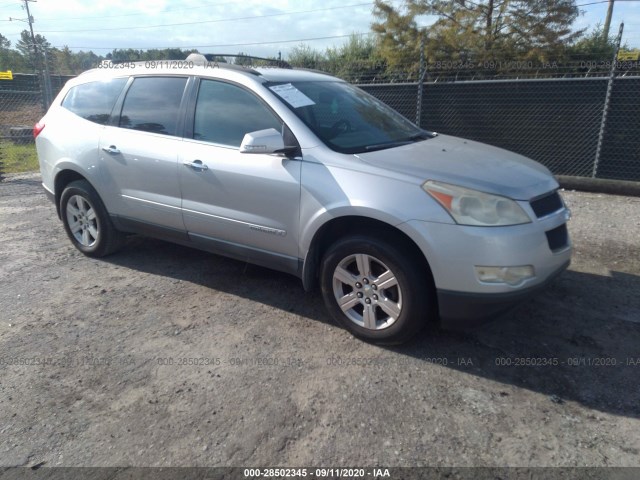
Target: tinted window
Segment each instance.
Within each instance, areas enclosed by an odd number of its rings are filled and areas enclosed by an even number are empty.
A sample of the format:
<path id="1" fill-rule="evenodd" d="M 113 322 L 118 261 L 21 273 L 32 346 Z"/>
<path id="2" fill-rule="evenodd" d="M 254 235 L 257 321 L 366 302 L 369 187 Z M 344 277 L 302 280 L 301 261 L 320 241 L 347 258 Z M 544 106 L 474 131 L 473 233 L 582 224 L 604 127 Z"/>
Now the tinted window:
<path id="1" fill-rule="evenodd" d="M 120 127 L 170 135 L 176 135 L 176 131 L 180 106 L 187 79 L 176 77 L 143 77 L 136 78 L 127 93 L 122 110 L 119 125 Z"/>
<path id="2" fill-rule="evenodd" d="M 237 86 L 221 82 L 208 80 L 201 80 L 196 107 L 194 126 L 194 139 L 232 146 L 239 147 L 245 134 L 251 132 L 271 128 L 282 131 L 282 123 L 255 95 Z"/>
<path id="3" fill-rule="evenodd" d="M 79 85 L 71 88 L 62 102 L 62 106 L 77 115 L 87 120 L 100 124 L 106 124 L 117 99 L 128 79 L 126 78 L 118 78 L 108 81 L 92 82 Z"/>

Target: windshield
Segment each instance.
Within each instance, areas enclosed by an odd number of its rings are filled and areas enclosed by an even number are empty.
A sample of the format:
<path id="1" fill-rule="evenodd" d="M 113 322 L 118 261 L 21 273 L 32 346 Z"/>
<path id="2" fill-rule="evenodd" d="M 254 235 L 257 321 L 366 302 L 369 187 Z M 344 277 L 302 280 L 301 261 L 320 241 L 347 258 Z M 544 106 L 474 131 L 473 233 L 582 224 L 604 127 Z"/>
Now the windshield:
<path id="1" fill-rule="evenodd" d="M 267 85 L 329 148 L 342 153 L 358 153 L 389 148 L 431 138 L 433 135 L 421 129 L 371 95 L 344 82 L 304 81 L 298 82 L 271 84 Z"/>

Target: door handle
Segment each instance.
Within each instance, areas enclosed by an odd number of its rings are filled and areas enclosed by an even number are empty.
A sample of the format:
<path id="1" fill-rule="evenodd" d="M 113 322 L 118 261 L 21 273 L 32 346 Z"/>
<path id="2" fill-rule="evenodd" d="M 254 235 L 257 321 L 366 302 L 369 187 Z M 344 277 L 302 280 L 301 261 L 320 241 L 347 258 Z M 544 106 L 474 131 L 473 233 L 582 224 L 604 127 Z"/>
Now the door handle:
<path id="1" fill-rule="evenodd" d="M 102 147 L 102 150 L 108 153 L 113 154 L 119 154 L 121 153 L 119 149 L 117 149 L 115 145 L 112 145 L 108 147 Z"/>
<path id="2" fill-rule="evenodd" d="M 204 171 L 208 170 L 208 166 L 205 164 L 200 160 L 195 160 L 192 162 L 183 162 L 184 165 L 198 171 Z"/>

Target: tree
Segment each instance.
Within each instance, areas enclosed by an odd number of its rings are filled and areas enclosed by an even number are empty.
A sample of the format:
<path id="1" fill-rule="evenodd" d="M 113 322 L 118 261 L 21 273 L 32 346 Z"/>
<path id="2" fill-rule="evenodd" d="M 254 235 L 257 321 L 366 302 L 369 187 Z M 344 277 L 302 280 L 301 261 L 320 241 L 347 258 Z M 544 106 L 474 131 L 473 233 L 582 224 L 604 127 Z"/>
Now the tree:
<path id="1" fill-rule="evenodd" d="M 420 39 L 421 33 L 418 27 L 413 13 L 401 8 L 397 9 L 382 0 L 376 0 L 373 12 L 374 17 L 379 20 L 370 27 L 378 36 L 378 53 L 386 62 L 390 69 L 412 70 L 417 68 L 420 55 Z"/>
<path id="2" fill-rule="evenodd" d="M 52 53 L 55 58 L 55 63 L 57 67 L 56 71 L 53 73 L 64 75 L 70 75 L 76 73 L 74 66 L 74 59 L 75 55 L 71 51 L 68 46 L 64 46 L 61 50 L 59 49 L 54 49 Z"/>
<path id="3" fill-rule="evenodd" d="M 187 56 L 191 53 L 197 52 L 197 50 L 183 50 L 179 48 L 168 48 L 164 49 L 152 49 L 144 51 L 141 55 L 140 60 L 150 61 L 155 60 L 185 60 Z"/>
<path id="4" fill-rule="evenodd" d="M 11 70 L 14 72 L 20 72 L 29 70 L 22 55 L 16 50 L 11 48 L 11 42 L 0 33 L 0 71 Z"/>
<path id="5" fill-rule="evenodd" d="M 29 30 L 22 30 L 20 38 L 16 44 L 16 49 L 25 60 L 27 68 L 34 70 L 43 68 L 45 59 L 50 60 L 49 55 L 51 52 L 51 44 L 47 41 L 45 37 L 39 34 L 35 34 L 35 46 Z"/>
<path id="6" fill-rule="evenodd" d="M 239 52 L 235 57 L 231 57 L 227 60 L 236 65 L 247 66 L 252 66 L 253 64 L 252 59 L 248 56 L 250 55 L 243 53 L 245 52 Z"/>
<path id="7" fill-rule="evenodd" d="M 7 38 L 0 34 L 0 70 L 5 70 L 9 69 L 9 62 L 11 42 Z"/>
<path id="8" fill-rule="evenodd" d="M 354 34 L 349 37 L 347 42 L 337 47 L 328 47 L 325 52 L 326 64 L 326 69 L 334 75 L 345 79 L 352 82 L 360 82 L 372 80 L 384 71 L 385 63 L 383 59 L 378 53 L 376 43 L 373 39 Z"/>
<path id="9" fill-rule="evenodd" d="M 616 47 L 616 41 L 612 38 L 605 38 L 604 32 L 602 27 L 599 23 L 593 30 L 568 48 L 568 53 L 573 60 L 582 62 L 597 61 L 604 61 L 609 62 L 613 57 Z"/>
<path id="10" fill-rule="evenodd" d="M 312 48 L 308 45 L 302 43 L 293 47 L 287 58 L 287 62 L 294 67 L 314 69 L 321 69 L 323 64 L 326 60 L 325 56 L 319 51 Z"/>
<path id="11" fill-rule="evenodd" d="M 198 53 L 198 50 L 183 50 L 179 48 L 153 49 L 144 50 L 127 48 L 129 49 L 116 49 L 106 54 L 105 58 L 114 62 L 130 62 L 143 61 L 166 60 L 184 60 L 190 53 Z M 87 52 L 93 54 L 93 52 Z"/>
<path id="12" fill-rule="evenodd" d="M 5 37 L 1 34 L 0 35 L 0 50 L 8 50 L 11 46 L 11 42 Z"/>
<path id="13" fill-rule="evenodd" d="M 74 73 L 78 74 L 84 71 L 89 69 L 94 68 L 105 58 L 96 54 L 92 51 L 84 52 L 86 51 L 75 52 L 73 60 L 73 65 Z"/>
<path id="14" fill-rule="evenodd" d="M 489 60 L 500 61 L 513 59 L 546 61 L 560 58 L 565 54 L 566 46 L 581 36 L 584 31 L 573 31 L 572 26 L 579 13 L 575 0 L 406 0 L 404 13 L 392 7 L 382 0 L 376 0 L 374 14 L 380 21 L 371 27 L 378 34 L 383 46 L 383 52 L 390 63 L 411 63 L 407 56 L 413 54 L 413 62 L 417 61 L 416 43 L 419 37 L 416 19 L 422 16 L 435 16 L 435 22 L 425 28 L 427 39 L 427 51 L 431 60 L 441 60 L 453 62 L 481 62 Z"/>
<path id="15" fill-rule="evenodd" d="M 329 47 L 323 52 L 316 50 L 305 44 L 299 44 L 293 48 L 287 58 L 287 62 L 294 67 L 317 69 L 353 82 L 371 81 L 383 75 L 386 67 L 385 61 L 379 53 L 377 42 L 369 37 L 354 34 L 349 37 L 348 41 L 338 47 Z"/>
<path id="16" fill-rule="evenodd" d="M 128 62 L 141 61 L 144 51 L 135 49 L 127 48 L 129 49 L 115 49 L 111 52 L 106 55 L 106 59 L 110 60 L 114 62 Z"/>
<path id="17" fill-rule="evenodd" d="M 557 59 L 562 59 L 566 51 L 566 46 L 581 37 L 585 30 L 573 31 L 572 26 L 579 14 L 579 10 L 574 0 L 535 0 L 531 1 L 518 1 L 511 2 L 510 7 L 506 9 L 506 20 L 498 25 L 506 31 L 506 38 L 511 39 L 516 54 L 524 54 L 525 58 L 546 61 Z"/>

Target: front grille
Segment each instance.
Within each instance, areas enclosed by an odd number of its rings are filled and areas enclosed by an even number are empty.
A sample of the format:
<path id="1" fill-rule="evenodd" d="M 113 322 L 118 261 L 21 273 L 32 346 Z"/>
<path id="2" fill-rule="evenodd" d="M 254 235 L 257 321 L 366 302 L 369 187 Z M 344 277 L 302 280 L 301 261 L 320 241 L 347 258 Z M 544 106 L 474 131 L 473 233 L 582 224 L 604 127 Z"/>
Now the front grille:
<path id="1" fill-rule="evenodd" d="M 548 245 L 552 252 L 556 252 L 565 249 L 569 243 L 569 239 L 566 224 L 560 226 L 546 232 L 546 236 L 548 241 Z"/>
<path id="2" fill-rule="evenodd" d="M 561 198 L 559 193 L 555 191 L 549 194 L 537 199 L 530 202 L 531 207 L 538 218 L 543 217 L 562 209 L 564 205 Z"/>

